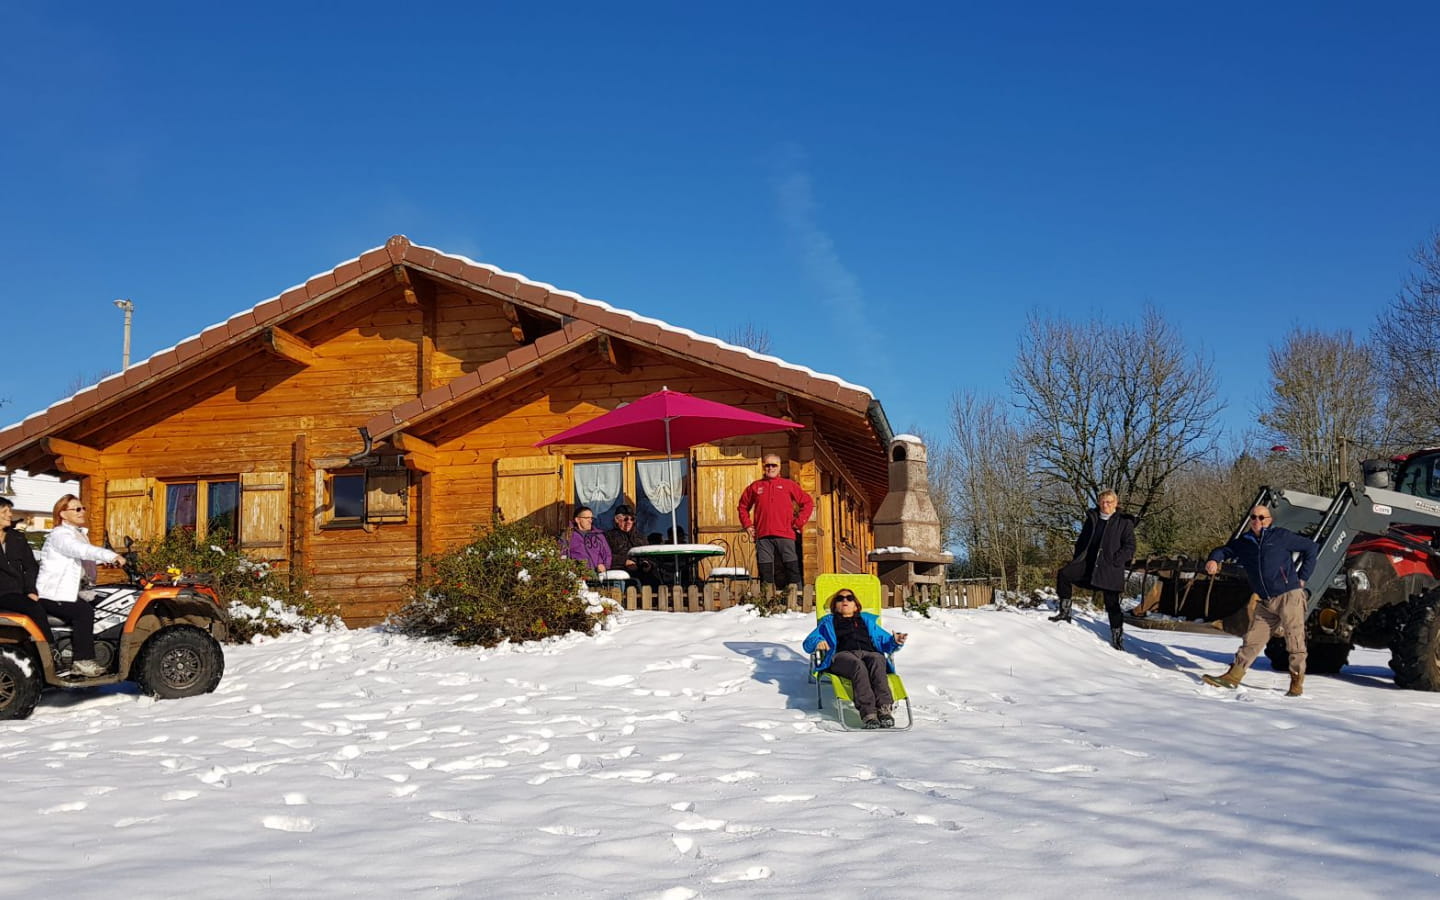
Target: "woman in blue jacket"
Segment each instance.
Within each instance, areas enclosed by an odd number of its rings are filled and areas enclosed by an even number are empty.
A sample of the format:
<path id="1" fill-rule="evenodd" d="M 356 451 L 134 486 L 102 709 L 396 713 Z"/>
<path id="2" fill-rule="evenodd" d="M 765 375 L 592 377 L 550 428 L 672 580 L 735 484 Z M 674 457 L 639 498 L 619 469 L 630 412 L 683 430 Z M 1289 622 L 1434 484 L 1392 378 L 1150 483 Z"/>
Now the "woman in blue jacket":
<path id="1" fill-rule="evenodd" d="M 903 646 L 908 636 L 904 633 L 890 634 L 881 627 L 875 614 L 861 612 L 858 600 L 851 590 L 841 589 L 829 601 L 830 614 L 822 617 L 803 644 L 807 653 L 821 652 L 825 655 L 817 669 L 846 678 L 851 682 L 856 707 L 866 729 L 894 727 L 893 702 L 888 676 L 891 670 L 887 656 Z"/>

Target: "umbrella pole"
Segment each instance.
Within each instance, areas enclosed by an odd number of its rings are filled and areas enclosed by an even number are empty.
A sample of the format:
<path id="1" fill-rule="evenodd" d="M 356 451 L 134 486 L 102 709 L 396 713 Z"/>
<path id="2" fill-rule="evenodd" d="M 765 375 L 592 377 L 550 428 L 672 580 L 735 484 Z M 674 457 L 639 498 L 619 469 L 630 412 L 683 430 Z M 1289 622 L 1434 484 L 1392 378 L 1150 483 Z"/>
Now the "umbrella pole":
<path id="1" fill-rule="evenodd" d="M 664 418 L 666 449 L 667 475 L 673 474 L 673 461 L 671 457 L 670 418 Z M 672 507 L 671 511 L 672 529 L 670 535 L 670 542 L 678 545 L 678 537 L 676 513 L 678 506 L 678 498 L 672 498 Z M 673 557 L 673 565 L 678 588 L 682 580 L 681 563 L 681 555 L 677 552 Z M 673 484 L 673 478 L 669 481 Z"/>

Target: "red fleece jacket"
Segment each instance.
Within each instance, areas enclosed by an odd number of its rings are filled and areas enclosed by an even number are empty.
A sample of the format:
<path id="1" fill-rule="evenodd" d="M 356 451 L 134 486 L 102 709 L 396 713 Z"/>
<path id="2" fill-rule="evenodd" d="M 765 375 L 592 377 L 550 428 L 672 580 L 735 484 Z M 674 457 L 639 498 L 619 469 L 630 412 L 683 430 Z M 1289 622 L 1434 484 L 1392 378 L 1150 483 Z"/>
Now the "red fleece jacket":
<path id="1" fill-rule="evenodd" d="M 814 503 L 811 497 L 795 482 L 783 477 L 760 479 L 750 484 L 742 494 L 737 507 L 741 527 L 748 528 L 754 525 L 757 537 L 783 537 L 793 539 L 812 515 Z M 752 507 L 755 513 L 753 523 L 751 516 Z"/>

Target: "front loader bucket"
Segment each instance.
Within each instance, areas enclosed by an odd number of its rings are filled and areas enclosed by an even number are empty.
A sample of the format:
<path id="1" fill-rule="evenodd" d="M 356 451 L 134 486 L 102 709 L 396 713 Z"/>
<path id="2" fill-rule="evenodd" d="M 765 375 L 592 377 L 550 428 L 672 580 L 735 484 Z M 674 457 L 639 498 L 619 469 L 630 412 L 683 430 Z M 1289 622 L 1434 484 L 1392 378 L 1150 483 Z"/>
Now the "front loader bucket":
<path id="1" fill-rule="evenodd" d="M 1251 622 L 1253 594 L 1242 572 L 1227 566 L 1214 576 L 1204 573 L 1204 561 L 1181 557 L 1139 559 L 1132 562 L 1128 583 L 1139 588 L 1142 600 L 1127 618 L 1128 623 L 1141 627 L 1218 629 L 1242 637 Z"/>

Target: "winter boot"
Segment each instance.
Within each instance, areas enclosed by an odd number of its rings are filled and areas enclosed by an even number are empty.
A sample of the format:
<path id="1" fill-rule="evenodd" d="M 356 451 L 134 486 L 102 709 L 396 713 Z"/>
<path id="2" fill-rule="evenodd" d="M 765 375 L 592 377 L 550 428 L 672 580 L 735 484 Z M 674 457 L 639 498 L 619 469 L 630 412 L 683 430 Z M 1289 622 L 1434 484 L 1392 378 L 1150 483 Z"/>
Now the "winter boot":
<path id="1" fill-rule="evenodd" d="M 862 727 L 866 730 L 872 730 L 882 728 L 881 724 L 877 715 L 872 714 L 862 719 Z"/>
<path id="2" fill-rule="evenodd" d="M 1291 697 L 1297 697 L 1302 695 L 1303 691 L 1304 674 L 1292 672 L 1290 675 L 1290 687 L 1284 696 Z"/>
<path id="3" fill-rule="evenodd" d="M 1072 621 L 1071 611 L 1073 602 L 1071 598 L 1065 598 L 1058 601 L 1058 612 L 1053 616 L 1049 617 L 1049 621 L 1056 622 L 1068 622 Z"/>
<path id="4" fill-rule="evenodd" d="M 1237 663 L 1232 663 L 1228 671 L 1219 677 L 1208 675 L 1202 676 L 1202 681 L 1209 685 L 1233 690 L 1239 686 L 1246 670 Z"/>
<path id="5" fill-rule="evenodd" d="M 1115 627 L 1111 628 L 1110 639 L 1110 644 L 1115 650 L 1124 651 L 1123 627 Z"/>
<path id="6" fill-rule="evenodd" d="M 87 678 L 92 678 L 101 676 L 105 674 L 105 669 L 93 660 L 76 660 L 72 662 L 71 672 Z"/>

